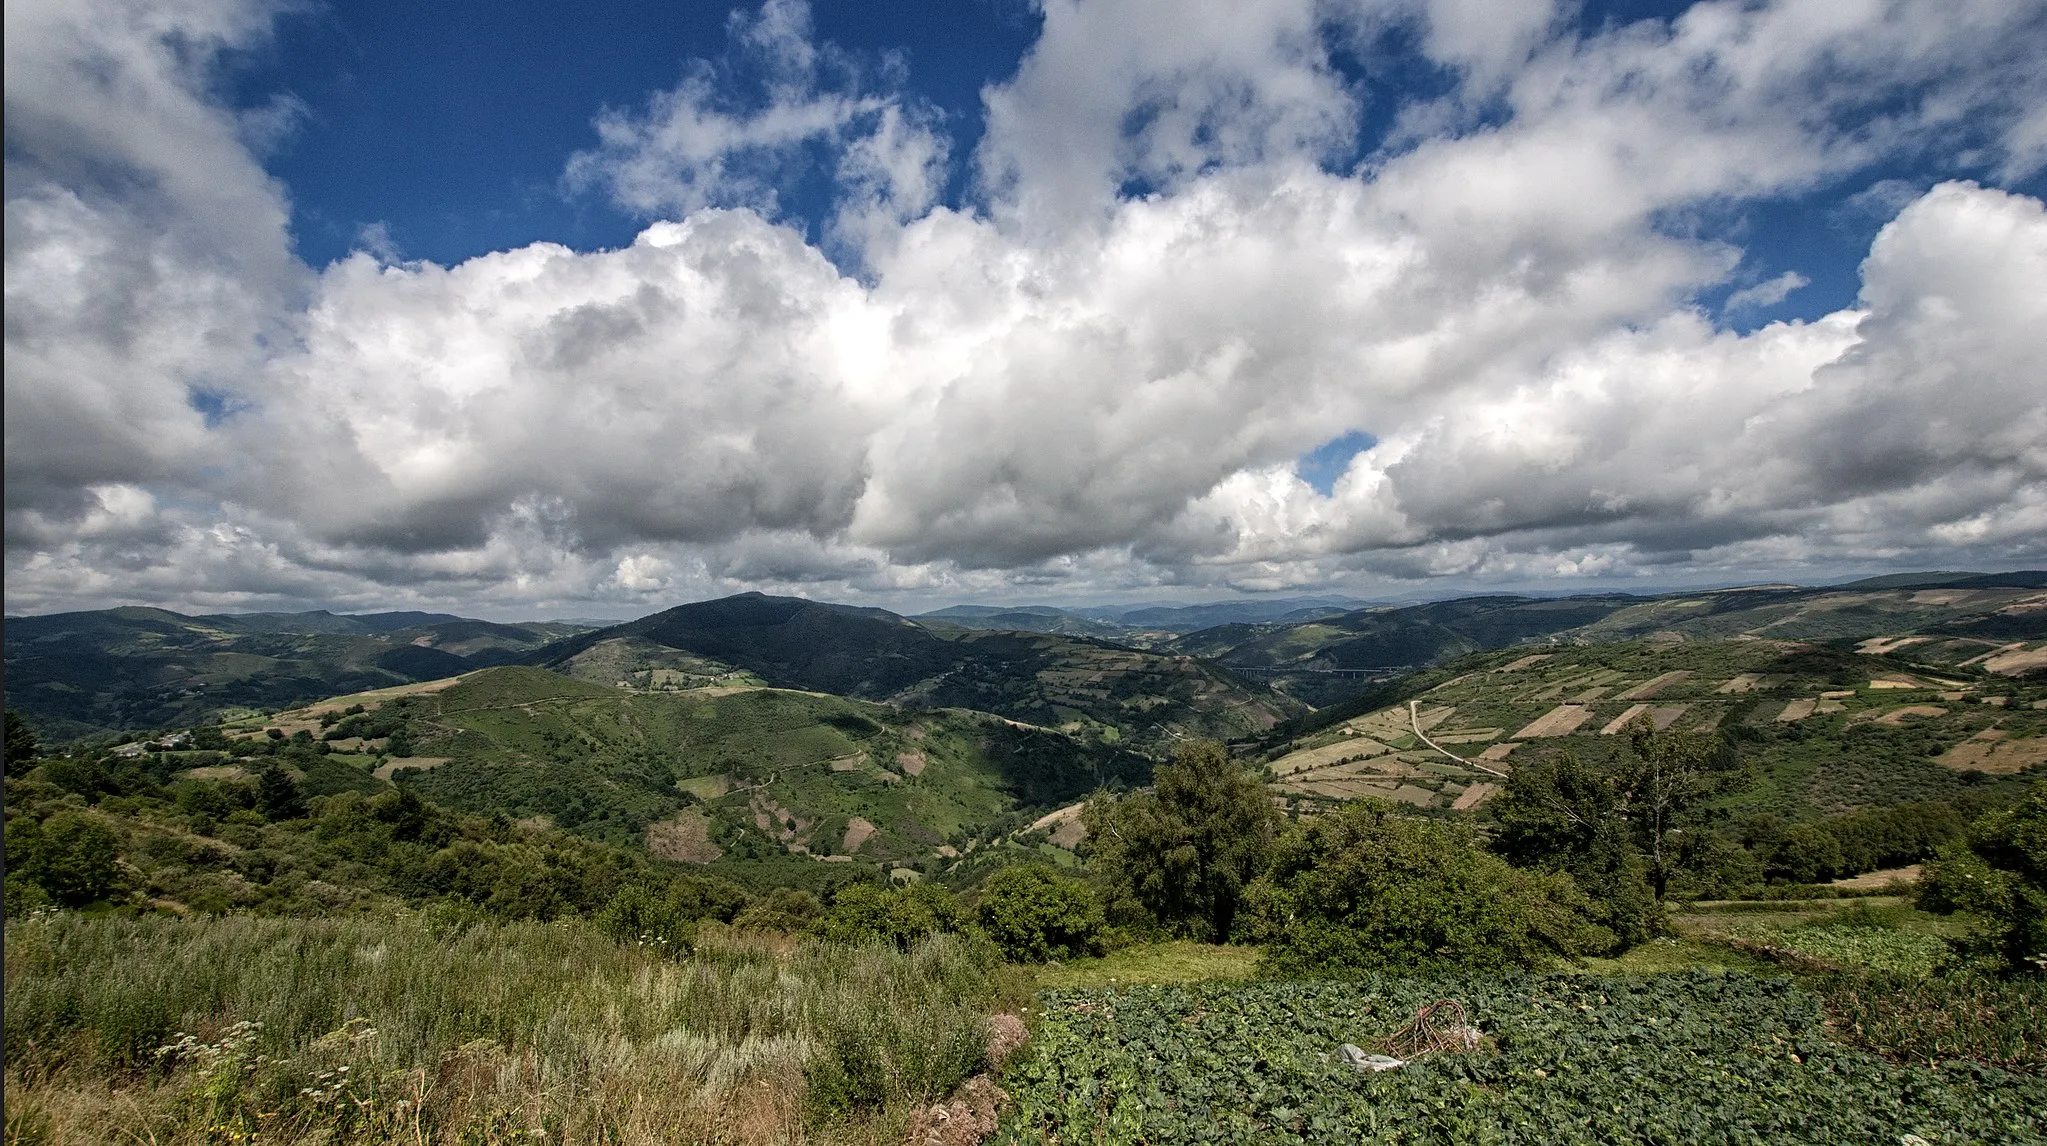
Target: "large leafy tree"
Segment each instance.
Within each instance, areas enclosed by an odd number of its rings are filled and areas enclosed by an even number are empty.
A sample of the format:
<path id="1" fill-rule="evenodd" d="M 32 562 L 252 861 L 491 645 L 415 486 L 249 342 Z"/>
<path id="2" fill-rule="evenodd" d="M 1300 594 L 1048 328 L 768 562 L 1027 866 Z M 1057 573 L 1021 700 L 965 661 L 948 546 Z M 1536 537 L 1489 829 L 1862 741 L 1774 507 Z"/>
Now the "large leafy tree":
<path id="1" fill-rule="evenodd" d="M 1975 938 L 1981 948 L 2011 969 L 2047 973 L 2047 780 L 2039 780 L 2016 806 L 1988 813 L 1972 824 L 1964 838 L 1943 848 L 1922 879 L 1921 905 L 1941 911 L 1962 910 L 1980 921 Z"/>
<path id="2" fill-rule="evenodd" d="M 1183 745 L 1172 762 L 1157 768 L 1153 790 L 1115 799 L 1098 795 L 1083 812 L 1090 861 L 1116 892 L 1134 899 L 1157 923 L 1173 931 L 1216 942 L 1226 941 L 1232 932 L 1244 888 L 1263 871 L 1280 818 L 1262 781 L 1232 761 L 1221 744 L 1202 741 Z"/>
<path id="3" fill-rule="evenodd" d="M 1515 768 L 1495 809 L 1501 828 L 1495 847 L 1516 864 L 1571 872 L 1609 910 L 1611 927 L 1626 941 L 1637 941 L 1655 930 L 1655 901 L 1662 899 L 1704 825 L 1710 800 L 1744 783 L 1748 775 L 1737 756 L 1713 738 L 1687 733 L 1657 732 L 1645 720 L 1631 730 L 1628 751 L 1609 761 L 1587 761 L 1567 752 Z"/>
<path id="4" fill-rule="evenodd" d="M 1270 872 L 1249 889 L 1246 906 L 1249 937 L 1267 945 L 1266 956 L 1275 969 L 1291 973 L 1331 973 L 1369 969 L 1414 970 L 1449 964 L 1473 968 L 1536 966 L 1561 958 L 1611 949 L 1614 935 L 1591 922 L 1592 904 L 1566 874 L 1522 871 L 1483 849 L 1467 825 L 1398 815 L 1390 804 L 1365 799 L 1290 829 L 1277 843 Z"/>

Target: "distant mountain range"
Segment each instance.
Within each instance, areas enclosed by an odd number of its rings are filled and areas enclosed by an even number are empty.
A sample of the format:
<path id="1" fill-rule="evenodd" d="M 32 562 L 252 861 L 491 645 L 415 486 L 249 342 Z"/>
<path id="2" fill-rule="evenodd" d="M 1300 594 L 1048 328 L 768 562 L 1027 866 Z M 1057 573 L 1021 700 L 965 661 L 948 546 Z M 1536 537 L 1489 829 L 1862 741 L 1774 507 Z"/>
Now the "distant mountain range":
<path id="1" fill-rule="evenodd" d="M 1063 608 L 1045 605 L 1003 606 L 961 605 L 917 615 L 916 620 L 948 623 L 973 629 L 1064 633 L 1113 639 L 1147 633 L 1186 633 L 1222 624 L 1303 622 L 1342 614 L 1367 606 L 1368 602 L 1341 596 L 1283 598 L 1190 605 L 1152 604 Z"/>
<path id="2" fill-rule="evenodd" d="M 125 608 L 4 619 L 7 705 L 22 712 L 46 738 L 62 740 L 115 730 L 169 728 L 203 722 L 235 709 L 270 709 L 325 696 L 452 676 L 490 665 L 506 664 L 581 629 L 560 623 L 502 624 L 418 611 L 341 616 L 327 611 L 188 616 L 161 609 Z"/>
<path id="3" fill-rule="evenodd" d="M 325 612 L 190 616 L 144 607 L 5 619 L 6 700 L 50 739 L 190 725 L 239 709 L 273 709 L 337 694 L 443 678 L 502 663 L 534 665 L 607 686 L 650 691 L 765 684 L 909 706 L 969 708 L 1142 749 L 1187 736 L 1242 737 L 1355 694 L 1374 680 L 1474 652 L 1519 645 L 1756 638 L 1839 643 L 1912 635 L 1920 660 L 1954 664 L 2047 638 L 2047 571 L 1993 574 L 1954 572 L 1892 575 L 1821 588 L 1774 586 L 1654 595 L 1478 596 L 1406 606 L 1364 606 L 1342 597 L 1303 597 L 1182 606 L 956 606 L 913 618 L 882 610 L 750 594 L 685 605 L 627 623 L 595 628 L 567 622 L 493 623 L 422 611 L 343 615 Z"/>

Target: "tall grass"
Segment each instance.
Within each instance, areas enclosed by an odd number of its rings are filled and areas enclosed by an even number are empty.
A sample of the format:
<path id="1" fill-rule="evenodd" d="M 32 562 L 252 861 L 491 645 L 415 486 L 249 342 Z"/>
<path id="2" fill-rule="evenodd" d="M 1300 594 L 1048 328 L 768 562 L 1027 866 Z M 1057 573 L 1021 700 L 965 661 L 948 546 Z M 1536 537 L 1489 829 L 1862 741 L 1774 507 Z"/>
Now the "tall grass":
<path id="1" fill-rule="evenodd" d="M 5 956 L 6 1104 L 9 1142 L 429 1141 L 586 1143 L 815 1141 L 884 1134 L 914 1107 L 947 1093 L 982 1064 L 994 981 L 990 958 L 953 938 L 937 935 L 909 951 L 789 942 L 714 930 L 687 961 L 670 961 L 577 924 L 497 924 L 438 930 L 416 920 L 102 917 L 62 914 L 8 923 Z"/>

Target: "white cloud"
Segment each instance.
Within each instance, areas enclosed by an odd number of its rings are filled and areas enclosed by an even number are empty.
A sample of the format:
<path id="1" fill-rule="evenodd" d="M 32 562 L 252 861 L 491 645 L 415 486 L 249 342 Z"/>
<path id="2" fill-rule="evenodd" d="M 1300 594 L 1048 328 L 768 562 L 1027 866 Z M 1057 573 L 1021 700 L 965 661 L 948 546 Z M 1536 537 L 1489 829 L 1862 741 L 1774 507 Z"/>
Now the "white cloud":
<path id="1" fill-rule="evenodd" d="M 496 615 L 610 602 L 625 608 L 749 587 L 893 596 L 1288 588 L 1385 577 L 1531 582 L 1880 562 L 2008 563 L 2047 557 L 2047 430 L 2037 383 L 2047 325 L 2047 228 L 2039 201 L 1962 181 L 1883 197 L 1895 217 L 1872 245 L 1858 305 L 1815 321 L 1729 332 L 1691 301 L 1733 276 L 1745 252 L 1685 233 L 1686 212 L 1806 191 L 1886 156 L 1934 151 L 1959 120 L 1998 156 L 2024 154 L 2044 57 L 2014 50 L 2040 23 L 2025 5 L 1698 4 L 1682 18 L 1577 37 L 1542 3 L 1487 22 L 1461 3 L 1381 5 L 1346 16 L 1356 29 L 1411 21 L 1464 82 L 1352 171 L 1360 103 L 1328 59 L 1329 7 L 1279 0 L 1244 5 L 1048 4 L 1043 35 L 1010 82 L 988 90 L 979 206 L 940 205 L 952 159 L 941 123 L 890 75 L 812 42 L 802 6 L 777 0 L 733 26 L 761 90 L 733 98 L 734 65 L 698 64 L 643 112 L 610 112 L 570 174 L 657 220 L 627 249 L 587 253 L 541 243 L 444 267 L 361 254 L 313 276 L 284 255 L 284 202 L 172 38 L 230 49 L 262 34 L 259 9 L 36 9 L 8 44 L 7 589 L 10 609 L 123 599 L 224 607 L 266 601 L 455 606 Z M 856 279 L 773 214 L 783 166 L 821 142 L 840 186 L 831 235 L 858 252 Z M 1376 438 L 1324 498 L 1293 473 L 1299 454 L 1352 427 Z M 1771 305 L 1805 282 L 1792 271 L 1730 295 L 1726 309 Z M 139 196 L 94 183 L 75 154 L 152 176 Z M 92 48 L 113 54 L 126 96 L 87 95 Z M 238 410 L 209 425 L 194 388 Z"/>
<path id="2" fill-rule="evenodd" d="M 1810 279 L 1795 271 L 1787 271 L 1775 277 L 1731 293 L 1725 301 L 1723 309 L 1729 313 L 1771 307 L 1783 302 L 1791 293 L 1810 284 Z"/>

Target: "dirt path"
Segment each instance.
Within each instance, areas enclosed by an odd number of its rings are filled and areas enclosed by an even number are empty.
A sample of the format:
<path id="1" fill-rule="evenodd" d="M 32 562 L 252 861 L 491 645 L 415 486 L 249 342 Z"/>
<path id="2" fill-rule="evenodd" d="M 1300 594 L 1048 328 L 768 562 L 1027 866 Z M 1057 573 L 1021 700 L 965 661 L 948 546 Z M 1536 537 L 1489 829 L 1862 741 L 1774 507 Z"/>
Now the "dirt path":
<path id="1" fill-rule="evenodd" d="M 1415 735 L 1426 745 L 1463 766 L 1503 778 L 1507 777 L 1507 773 L 1481 764 L 1474 760 L 1461 757 L 1442 747 L 1424 733 L 1419 724 L 1417 702 L 1411 699 L 1409 703 L 1410 711 L 1410 721 Z"/>

